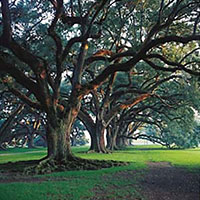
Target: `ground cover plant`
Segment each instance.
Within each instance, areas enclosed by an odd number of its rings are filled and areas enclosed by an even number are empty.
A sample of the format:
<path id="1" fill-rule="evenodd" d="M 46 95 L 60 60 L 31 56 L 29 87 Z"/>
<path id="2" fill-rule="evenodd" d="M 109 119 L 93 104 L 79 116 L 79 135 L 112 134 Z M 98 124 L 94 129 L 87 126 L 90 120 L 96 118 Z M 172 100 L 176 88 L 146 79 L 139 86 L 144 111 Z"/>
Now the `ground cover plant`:
<path id="1" fill-rule="evenodd" d="M 13 149 L 6 151 L 0 152 L 0 170 L 1 168 L 0 177 L 0 200 L 5 200 L 18 199 L 23 200 L 36 199 L 40 200 L 47 199 L 51 200 L 62 199 L 70 200 L 89 199 L 93 200 L 96 199 L 117 199 L 121 200 L 126 199 L 145 199 L 144 191 L 141 183 L 149 169 L 151 169 L 147 163 L 167 163 L 174 167 L 182 170 L 183 175 L 191 174 L 190 173 L 196 177 L 200 169 L 200 153 L 199 149 L 173 150 L 169 150 L 160 146 L 135 146 L 123 150 L 114 152 L 110 154 L 86 153 L 87 149 L 86 147 L 72 148 L 75 155 L 83 158 L 105 160 L 113 160 L 130 162 L 130 165 L 97 170 L 79 171 L 67 171 L 43 175 L 23 176 L 18 173 L 9 171 L 5 168 L 3 163 L 20 161 L 21 160 L 33 160 L 42 158 L 46 153 L 46 148 L 41 148 L 32 150 Z M 17 168 L 16 164 L 12 164 L 13 168 Z"/>

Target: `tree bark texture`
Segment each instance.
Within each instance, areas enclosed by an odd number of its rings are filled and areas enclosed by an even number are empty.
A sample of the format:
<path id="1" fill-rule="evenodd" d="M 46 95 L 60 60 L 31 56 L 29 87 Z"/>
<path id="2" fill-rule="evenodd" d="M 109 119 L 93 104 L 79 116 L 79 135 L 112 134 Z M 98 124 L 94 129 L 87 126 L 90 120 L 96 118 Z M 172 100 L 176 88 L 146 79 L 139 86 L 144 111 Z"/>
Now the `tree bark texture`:
<path id="1" fill-rule="evenodd" d="M 48 157 L 51 157 L 57 161 L 66 160 L 72 158 L 73 156 L 70 145 L 70 137 L 72 126 L 77 115 L 77 111 L 74 110 L 74 108 L 71 108 L 65 115 L 64 119 L 59 119 L 59 116 L 47 116 L 49 117 L 47 127 L 47 135 L 48 153 Z M 54 125 L 51 124 L 52 120 L 55 121 L 57 121 L 57 123 L 54 123 Z"/>
<path id="2" fill-rule="evenodd" d="M 105 133 L 106 129 L 103 125 L 101 121 L 97 121 L 96 123 L 96 127 L 94 132 L 92 134 L 91 138 L 91 142 L 90 151 L 92 151 L 100 153 L 108 153 L 108 150 L 106 149 L 105 142 Z"/>
<path id="3" fill-rule="evenodd" d="M 110 126 L 107 130 L 107 138 L 106 136 L 107 140 L 107 148 L 112 151 L 115 150 L 117 150 L 118 149 L 116 141 L 117 139 L 117 135 L 119 130 L 119 126 L 116 126 L 111 128 Z"/>
<path id="4" fill-rule="evenodd" d="M 105 139 L 104 139 L 106 127 L 104 127 L 102 121 L 97 119 L 96 122 L 93 121 L 89 115 L 85 112 L 80 111 L 78 116 L 79 118 L 83 123 L 87 129 L 89 133 L 91 140 L 90 149 L 89 147 L 89 152 L 97 152 L 102 153 L 106 153 L 109 151 L 106 148 L 105 143 Z"/>

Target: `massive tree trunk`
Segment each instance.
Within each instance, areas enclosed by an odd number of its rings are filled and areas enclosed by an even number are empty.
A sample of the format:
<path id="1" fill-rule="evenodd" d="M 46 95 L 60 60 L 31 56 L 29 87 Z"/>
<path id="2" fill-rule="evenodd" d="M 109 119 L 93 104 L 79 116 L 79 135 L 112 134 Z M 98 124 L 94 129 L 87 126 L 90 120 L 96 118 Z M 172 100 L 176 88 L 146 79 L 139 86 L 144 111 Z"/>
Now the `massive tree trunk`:
<path id="1" fill-rule="evenodd" d="M 26 170 L 27 173 L 47 173 L 55 171 L 72 170 L 96 169 L 100 169 L 106 167 L 122 165 L 126 164 L 126 163 L 111 161 L 108 162 L 96 160 L 88 160 L 79 158 L 73 155 L 72 150 L 71 152 L 70 137 L 71 129 L 74 121 L 78 113 L 72 108 L 67 113 L 65 119 L 58 119 L 58 116 L 48 116 L 47 135 L 48 152 L 47 157 L 41 160 L 39 164 L 36 166 Z M 106 151 L 101 148 L 102 146 L 106 147 L 104 143 L 102 143 L 101 137 L 99 137 L 101 146 L 100 148 L 101 152 Z M 57 121 L 57 123 L 54 122 Z"/>
<path id="2" fill-rule="evenodd" d="M 105 138 L 104 140 L 106 128 L 107 127 L 103 126 L 102 122 L 97 120 L 96 125 L 95 132 L 94 132 L 92 137 L 90 151 L 92 151 L 100 153 L 108 153 L 108 150 L 106 149 L 105 142 Z"/>
<path id="3" fill-rule="evenodd" d="M 53 171 L 57 171 L 71 169 L 73 164 L 75 170 L 79 166 L 79 162 L 82 160 L 74 156 L 71 150 L 70 139 L 70 135 L 73 123 L 77 115 L 77 109 L 80 107 L 73 108 L 75 107 L 71 107 L 63 116 L 59 115 L 62 113 L 57 112 L 53 109 L 53 107 L 51 112 L 47 113 L 47 130 L 46 134 L 47 142 L 47 150 L 48 148 L 47 156 L 41 160 L 39 164 L 31 169 L 26 171 L 28 173 L 48 173 Z"/>
<path id="4" fill-rule="evenodd" d="M 79 118 L 83 123 L 87 129 L 89 133 L 91 140 L 91 144 L 89 150 L 89 152 L 106 153 L 108 153 L 108 151 L 105 146 L 105 139 L 104 139 L 106 127 L 104 126 L 103 125 L 102 121 L 97 119 L 95 123 L 91 117 L 90 117 L 88 113 L 81 110 L 78 116 Z"/>
<path id="5" fill-rule="evenodd" d="M 112 151 L 114 150 L 118 150 L 119 148 L 117 146 L 116 139 L 117 141 L 117 136 L 119 129 L 119 125 L 118 127 L 115 123 L 114 125 L 115 126 L 111 128 L 110 126 L 107 130 L 107 148 Z"/>
<path id="6" fill-rule="evenodd" d="M 69 142 L 68 143 L 67 138 L 66 127 L 64 121 L 61 121 L 60 124 L 57 125 L 57 127 L 54 127 L 50 124 L 48 124 L 47 131 L 47 137 L 48 153 L 48 157 L 51 157 L 56 160 L 59 161 L 63 160 L 68 158 L 68 156 L 72 155 Z"/>
<path id="7" fill-rule="evenodd" d="M 89 150 L 89 152 L 106 153 L 108 153 L 108 149 L 107 151 L 105 144 L 105 140 L 104 135 L 105 137 L 105 132 L 106 128 L 99 124 L 94 124 L 95 123 L 91 124 L 87 124 L 87 126 L 86 127 L 90 136 L 91 142 Z M 82 120 L 81 120 L 82 122 L 84 121 Z"/>
<path id="8" fill-rule="evenodd" d="M 97 131 L 92 132 L 92 134 L 90 134 L 91 138 L 91 144 L 89 150 L 89 152 L 106 153 L 108 153 L 108 151 L 105 145 L 105 141 L 104 137 L 105 133 L 105 128 L 103 128 L 103 129 L 96 132 Z"/>
<path id="9" fill-rule="evenodd" d="M 119 148 L 123 148 L 127 146 L 131 145 L 131 140 L 123 136 L 128 136 L 124 134 L 119 134 L 121 135 L 118 135 L 116 142 L 116 143 Z"/>
<path id="10" fill-rule="evenodd" d="M 104 136 L 105 136 L 105 132 L 106 128 L 103 126 L 101 122 L 97 122 L 95 125 L 95 129 L 92 130 L 94 131 L 89 131 L 89 132 L 91 139 L 91 146 L 90 144 L 89 152 L 106 153 L 108 153 L 108 150 L 106 149 Z M 90 128 L 89 130 L 91 130 Z"/>
<path id="11" fill-rule="evenodd" d="M 61 118 L 60 116 L 48 115 L 47 134 L 48 153 L 48 157 L 50 157 L 56 160 L 57 161 L 67 160 L 72 158 L 73 157 L 74 157 L 71 150 L 70 140 L 70 136 L 73 124 L 77 116 L 78 111 L 79 107 L 75 108 L 70 108 L 62 119 Z"/>

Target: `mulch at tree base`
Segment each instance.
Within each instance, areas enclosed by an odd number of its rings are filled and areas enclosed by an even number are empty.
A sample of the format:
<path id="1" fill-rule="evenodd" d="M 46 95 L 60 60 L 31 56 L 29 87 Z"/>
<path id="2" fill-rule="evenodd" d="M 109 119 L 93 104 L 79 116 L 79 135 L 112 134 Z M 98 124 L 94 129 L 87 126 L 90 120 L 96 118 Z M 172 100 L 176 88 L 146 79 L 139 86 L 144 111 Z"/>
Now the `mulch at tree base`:
<path id="1" fill-rule="evenodd" d="M 159 162 L 157 163 L 151 162 L 148 163 L 149 168 L 147 172 L 144 176 L 142 181 L 140 182 L 141 188 L 141 192 L 145 198 L 145 199 L 150 200 L 200 200 L 200 174 L 198 173 L 194 173 L 190 172 L 185 169 L 175 167 L 166 162 Z"/>

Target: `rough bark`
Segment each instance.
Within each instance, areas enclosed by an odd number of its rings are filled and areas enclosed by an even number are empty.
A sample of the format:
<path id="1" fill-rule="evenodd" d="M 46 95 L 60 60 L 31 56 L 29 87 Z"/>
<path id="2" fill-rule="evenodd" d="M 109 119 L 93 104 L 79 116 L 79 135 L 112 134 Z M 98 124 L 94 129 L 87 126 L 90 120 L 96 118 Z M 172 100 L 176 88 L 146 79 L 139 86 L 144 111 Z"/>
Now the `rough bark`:
<path id="1" fill-rule="evenodd" d="M 79 113 L 78 117 L 83 123 L 87 129 L 89 133 L 91 140 L 91 144 L 89 150 L 89 152 L 107 153 L 108 153 L 108 150 L 107 150 L 105 145 L 105 141 L 104 137 L 106 128 L 103 124 L 101 120 L 96 120 L 96 123 L 94 122 L 87 112 L 82 109 Z"/>
<path id="2" fill-rule="evenodd" d="M 127 126 L 126 128 L 125 124 L 122 123 L 123 125 L 119 131 L 117 135 L 116 144 L 119 149 L 124 148 L 126 145 L 127 147 L 127 141 L 124 139 L 126 138 L 122 136 L 127 135 Z"/>
<path id="3" fill-rule="evenodd" d="M 111 128 L 110 126 L 107 130 L 107 138 L 106 136 L 107 140 L 107 148 L 112 151 L 115 150 L 119 149 L 117 146 L 117 140 L 116 142 L 117 138 L 117 135 L 119 130 L 119 126 L 116 126 L 116 123 L 115 126 L 116 127 Z"/>
<path id="4" fill-rule="evenodd" d="M 93 149 L 95 152 L 106 153 L 108 152 L 105 146 L 105 141 L 104 136 L 105 138 L 105 133 L 106 127 L 104 126 L 103 125 L 101 121 L 97 121 L 96 124 L 96 139 L 95 137 L 97 144 L 98 145 L 94 145 L 94 149 Z"/>
<path id="5" fill-rule="evenodd" d="M 89 132 L 91 137 L 91 143 L 90 147 L 89 152 L 106 153 L 108 153 L 108 151 L 105 145 L 105 132 L 106 128 L 103 126 L 101 122 L 98 122 L 94 125 L 96 126 L 94 130 L 92 131 L 94 132 Z"/>
<path id="6" fill-rule="evenodd" d="M 66 117 L 63 119 L 59 119 L 59 116 L 53 116 L 55 115 L 49 116 L 51 115 L 48 116 L 47 133 L 48 154 L 48 157 L 52 157 L 54 159 L 58 161 L 64 160 L 73 157 L 70 146 L 70 135 L 72 126 L 74 121 L 76 117 L 76 114 L 72 114 L 75 112 L 73 108 L 72 108 L 66 113 Z M 57 122 L 53 124 L 50 122 L 55 121 Z"/>

